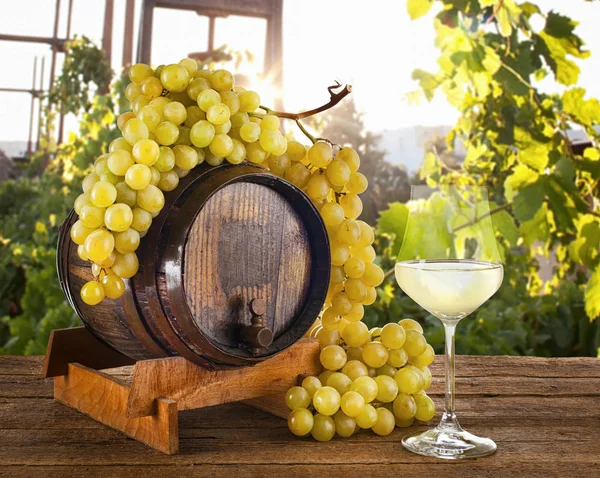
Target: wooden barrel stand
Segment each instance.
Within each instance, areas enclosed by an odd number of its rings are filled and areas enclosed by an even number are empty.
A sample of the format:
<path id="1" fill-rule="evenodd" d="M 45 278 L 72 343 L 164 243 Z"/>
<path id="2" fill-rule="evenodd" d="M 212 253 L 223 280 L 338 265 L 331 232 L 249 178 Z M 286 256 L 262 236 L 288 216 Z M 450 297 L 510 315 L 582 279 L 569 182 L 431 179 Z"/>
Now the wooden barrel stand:
<path id="1" fill-rule="evenodd" d="M 167 455 L 179 452 L 178 429 L 178 411 L 193 409 L 239 401 L 282 417 L 281 399 L 286 390 L 297 383 L 299 376 L 305 374 L 317 375 L 321 370 L 319 359 L 319 343 L 313 339 L 302 339 L 279 354 L 254 366 L 220 370 L 209 370 L 180 357 L 136 361 L 108 347 L 97 339 L 84 327 L 52 331 L 42 373 L 45 378 L 54 377 L 54 399 Z"/>

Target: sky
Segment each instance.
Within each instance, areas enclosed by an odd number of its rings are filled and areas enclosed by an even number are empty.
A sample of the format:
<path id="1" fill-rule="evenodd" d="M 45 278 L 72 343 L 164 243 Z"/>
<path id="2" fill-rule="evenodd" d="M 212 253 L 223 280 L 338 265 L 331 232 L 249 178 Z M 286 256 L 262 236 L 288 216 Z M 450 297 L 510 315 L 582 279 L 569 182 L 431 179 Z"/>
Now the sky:
<path id="1" fill-rule="evenodd" d="M 417 87 L 411 76 L 412 69 L 418 68 L 434 71 L 438 54 L 434 46 L 434 33 L 431 17 L 411 22 L 403 0 L 284 0 L 283 57 L 284 71 L 283 92 L 284 106 L 287 111 L 298 111 L 315 107 L 329 100 L 326 87 L 336 79 L 353 85 L 353 95 L 359 109 L 364 112 L 366 128 L 377 132 L 419 125 L 431 126 L 453 123 L 458 114 L 442 97 L 416 105 L 407 103 L 406 95 Z M 207 47 L 207 19 L 192 12 L 156 9 L 151 57 L 154 64 L 178 61 L 192 51 L 204 51 Z M 577 30 L 592 52 L 592 56 L 583 62 L 580 83 L 593 96 L 600 97 L 600 37 L 597 33 L 597 22 L 590 19 L 599 18 L 600 4 L 573 0 L 538 0 L 538 4 L 544 9 L 554 9 L 582 22 Z M 0 17 L 0 33 L 52 36 L 55 4 L 54 0 L 2 0 L 3 5 Z M 242 17 L 229 17 L 216 20 L 216 45 L 226 44 L 236 50 L 251 50 L 255 55 L 255 63 L 242 66 L 250 74 L 262 69 L 266 24 L 265 20 Z M 31 87 L 32 79 L 33 56 L 46 57 L 46 86 L 48 81 L 50 50 L 49 45 L 16 43 L 1 41 L 0 46 L 0 87 Z M 30 95 L 0 93 L 0 141 L 26 140 L 28 132 Z M 89 36 L 100 45 L 102 36 L 104 2 L 95 0 L 73 0 L 72 33 Z M 113 68 L 118 72 L 121 62 L 125 0 L 115 0 L 113 47 Z M 59 37 L 65 35 L 67 0 L 63 0 Z M 273 98 L 268 85 L 260 85 L 265 104 Z M 136 0 L 136 41 L 141 0 Z M 77 123 L 72 118 L 67 124 L 67 129 L 76 129 Z"/>

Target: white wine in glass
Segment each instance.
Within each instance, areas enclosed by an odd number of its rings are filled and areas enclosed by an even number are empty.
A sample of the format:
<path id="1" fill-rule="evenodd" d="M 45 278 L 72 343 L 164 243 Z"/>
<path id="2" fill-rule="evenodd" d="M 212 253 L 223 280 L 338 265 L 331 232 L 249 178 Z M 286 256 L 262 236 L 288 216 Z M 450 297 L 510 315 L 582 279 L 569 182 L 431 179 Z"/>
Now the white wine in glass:
<path id="1" fill-rule="evenodd" d="M 449 459 L 474 458 L 488 455 L 496 452 L 496 445 L 491 439 L 478 437 L 462 429 L 456 417 L 454 404 L 455 358 L 454 346 L 456 325 L 462 319 L 474 311 L 489 299 L 500 287 L 503 277 L 503 268 L 496 244 L 489 244 L 495 240 L 485 190 L 451 190 L 447 189 L 436 198 L 444 201 L 444 213 L 438 220 L 448 220 L 448 224 L 458 224 L 455 230 L 464 230 L 457 237 L 453 237 L 443 254 L 435 248 L 428 255 L 428 250 L 421 247 L 418 252 L 404 249 L 407 236 L 411 234 L 411 215 L 408 220 L 400 258 L 413 254 L 419 257 L 415 259 L 398 262 L 395 267 L 396 280 L 403 291 L 423 308 L 442 321 L 445 329 L 446 375 L 445 408 L 440 424 L 433 429 L 405 437 L 402 442 L 407 450 L 423 455 Z M 477 246 L 474 250 L 464 246 L 461 242 L 473 238 Z M 493 257 L 497 261 L 479 260 L 477 256 L 490 256 L 490 251 L 494 251 Z M 412 221 L 412 226 L 422 225 L 424 221 Z M 465 225 L 472 229 L 465 235 Z M 455 217 L 463 218 L 455 222 Z M 420 209 L 419 214 L 427 213 Z"/>

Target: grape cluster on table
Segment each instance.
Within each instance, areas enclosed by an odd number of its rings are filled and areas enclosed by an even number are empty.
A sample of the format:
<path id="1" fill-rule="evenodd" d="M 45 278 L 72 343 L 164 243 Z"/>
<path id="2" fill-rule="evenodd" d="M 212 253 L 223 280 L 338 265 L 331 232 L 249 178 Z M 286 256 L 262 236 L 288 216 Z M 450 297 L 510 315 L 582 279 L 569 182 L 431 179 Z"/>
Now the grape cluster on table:
<path id="1" fill-rule="evenodd" d="M 397 323 L 388 323 L 382 328 L 369 329 L 357 316 L 352 316 L 349 322 L 336 328 L 323 326 L 324 313 L 320 324 L 318 320 L 309 335 L 317 337 L 321 345 L 320 362 L 325 370 L 318 376 L 306 376 L 300 386 L 291 387 L 286 394 L 286 404 L 291 411 L 288 418 L 288 426 L 291 432 L 298 436 L 310 435 L 319 442 L 329 441 L 337 434 L 342 437 L 349 437 L 363 429 L 370 429 L 377 435 L 389 435 L 396 427 L 409 427 L 415 419 L 426 423 L 435 416 L 435 405 L 425 391 L 431 384 L 432 377 L 429 367 L 435 356 L 433 349 L 426 341 L 419 323 L 411 319 L 404 319 Z"/>

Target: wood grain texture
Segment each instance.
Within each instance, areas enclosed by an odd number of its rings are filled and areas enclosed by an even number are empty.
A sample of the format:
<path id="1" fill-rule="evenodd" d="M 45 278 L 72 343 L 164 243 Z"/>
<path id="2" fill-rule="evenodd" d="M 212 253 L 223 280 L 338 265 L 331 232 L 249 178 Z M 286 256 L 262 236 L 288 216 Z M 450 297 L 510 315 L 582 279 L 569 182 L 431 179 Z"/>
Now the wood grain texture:
<path id="1" fill-rule="evenodd" d="M 251 299 L 262 298 L 267 302 L 266 313 L 267 324 L 276 337 L 292 325 L 305 301 L 310 281 L 311 260 L 309 239 L 303 220 L 284 197 L 269 187 L 244 181 L 226 186 L 210 197 L 192 224 L 185 248 L 184 281 L 186 296 L 196 324 L 212 340 L 231 349 L 238 348 L 243 327 L 250 325 L 251 317 L 249 306 Z"/>
<path id="2" fill-rule="evenodd" d="M 126 418 L 125 414 L 129 392 L 127 385 L 120 383 L 113 377 L 72 362 L 68 367 L 68 373 L 64 376 L 54 377 L 54 396 L 57 401 L 70 406 L 98 421 L 158 450 L 168 454 L 178 453 L 178 440 L 177 407 L 173 400 L 162 398 L 156 400 L 155 412 L 153 416 L 137 418 Z"/>
<path id="3" fill-rule="evenodd" d="M 403 435 L 419 428 L 398 429 L 386 437 L 378 437 L 369 432 L 362 432 L 348 439 L 336 438 L 325 444 L 291 436 L 284 420 L 238 403 L 179 412 L 180 455 L 172 456 L 163 455 L 52 400 L 52 381 L 40 378 L 42 357 L 0 357 L 0 477 L 94 477 L 161 478 L 165 476 L 257 477 L 284 476 L 291 478 L 323 475 L 348 478 L 383 477 L 534 478 L 597 478 L 600 467 L 600 361 L 592 358 L 555 359 L 524 357 L 459 357 L 457 361 L 457 411 L 462 425 L 473 432 L 493 438 L 500 447 L 495 455 L 477 460 L 451 463 L 410 454 L 401 447 L 400 440 Z M 430 391 L 438 409 L 437 420 L 442 406 L 443 359 L 437 357 L 432 367 L 434 382 Z M 487 379 L 486 393 L 478 393 L 468 384 Z M 132 367 L 123 367 L 118 379 L 127 381 Z"/>
<path id="4" fill-rule="evenodd" d="M 254 366 L 229 370 L 207 370 L 178 357 L 137 362 L 131 381 L 127 412 L 127 417 L 143 417 L 154 413 L 154 405 L 156 397 L 167 397 L 176 401 L 179 410 L 188 410 L 278 393 L 282 393 L 295 384 L 296 378 L 299 374 L 307 373 L 311 374 L 318 373 L 321 369 L 319 361 L 319 343 L 313 339 L 303 339 L 280 354 Z"/>
<path id="5" fill-rule="evenodd" d="M 51 332 L 43 367 L 42 376 L 48 378 L 67 374 L 69 362 L 77 362 L 85 366 L 95 369 L 101 369 L 134 364 L 135 360 L 121 354 L 99 340 L 85 326 L 67 329 L 58 329 Z"/>

